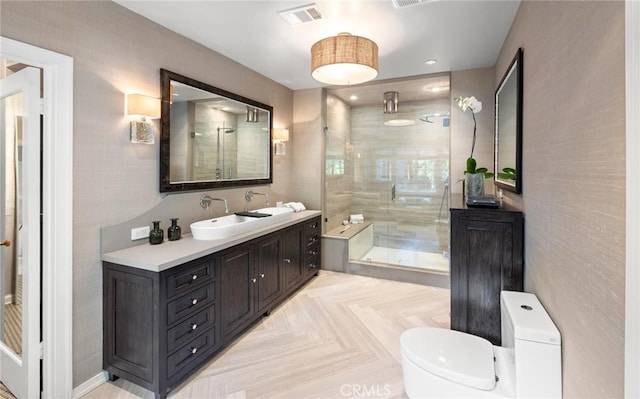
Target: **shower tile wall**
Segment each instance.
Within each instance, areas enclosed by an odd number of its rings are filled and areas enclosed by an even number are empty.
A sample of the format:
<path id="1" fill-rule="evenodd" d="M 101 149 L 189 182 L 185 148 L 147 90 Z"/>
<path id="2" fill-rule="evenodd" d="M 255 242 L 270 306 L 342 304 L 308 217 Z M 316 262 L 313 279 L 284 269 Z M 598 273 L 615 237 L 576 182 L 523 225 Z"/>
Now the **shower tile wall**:
<path id="1" fill-rule="evenodd" d="M 368 221 L 374 222 L 374 246 L 433 252 L 441 252 L 448 249 L 449 243 L 448 208 L 448 194 L 444 186 L 448 183 L 449 135 L 448 121 L 438 118 L 430 118 L 433 124 L 417 120 L 414 125 L 402 127 L 388 127 L 383 125 L 385 118 L 380 105 L 350 107 L 339 99 L 328 95 L 327 107 L 326 170 L 326 214 L 329 219 L 327 229 L 336 228 L 349 214 L 362 213 Z M 412 120 L 428 113 L 434 103 L 430 102 L 401 103 L 404 110 L 410 112 Z M 392 184 L 396 184 L 396 201 L 392 203 L 391 192 Z M 339 168 L 344 162 L 344 172 Z"/>
<path id="2" fill-rule="evenodd" d="M 351 114 L 349 105 L 331 94 L 327 94 L 327 131 L 325 145 L 326 158 L 325 163 L 325 215 L 327 219 L 326 230 L 329 231 L 341 225 L 343 220 L 348 220 L 351 213 L 351 196 L 354 178 L 353 173 L 353 154 L 350 135 L 351 127 Z"/>

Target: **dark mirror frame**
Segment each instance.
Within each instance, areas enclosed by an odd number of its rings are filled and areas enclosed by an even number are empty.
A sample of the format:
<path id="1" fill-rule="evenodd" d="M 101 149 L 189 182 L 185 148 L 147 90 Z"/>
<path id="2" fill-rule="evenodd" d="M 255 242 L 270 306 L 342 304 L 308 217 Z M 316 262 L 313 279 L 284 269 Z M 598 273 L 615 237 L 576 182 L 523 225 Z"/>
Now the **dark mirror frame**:
<path id="1" fill-rule="evenodd" d="M 523 104 L 523 49 L 519 48 L 496 90 L 495 94 L 494 143 L 494 184 L 499 188 L 520 194 L 522 191 L 522 126 Z M 499 155 L 501 128 L 499 124 L 499 97 L 504 84 L 511 78 L 516 78 L 515 131 L 515 180 L 507 179 L 501 179 L 499 176 Z"/>
<path id="2" fill-rule="evenodd" d="M 238 95 L 167 70 L 161 68 L 160 73 L 161 97 L 160 155 L 159 169 L 160 177 L 160 192 L 178 192 L 213 189 L 231 188 L 240 186 L 255 185 L 264 185 L 273 183 L 273 158 L 271 149 L 273 125 L 273 107 Z M 176 81 L 211 93 L 218 96 L 222 96 L 269 112 L 269 146 L 265 149 L 269 157 L 269 169 L 267 178 L 223 180 L 209 180 L 171 183 L 170 178 L 170 108 L 171 104 L 170 93 L 171 81 Z"/>

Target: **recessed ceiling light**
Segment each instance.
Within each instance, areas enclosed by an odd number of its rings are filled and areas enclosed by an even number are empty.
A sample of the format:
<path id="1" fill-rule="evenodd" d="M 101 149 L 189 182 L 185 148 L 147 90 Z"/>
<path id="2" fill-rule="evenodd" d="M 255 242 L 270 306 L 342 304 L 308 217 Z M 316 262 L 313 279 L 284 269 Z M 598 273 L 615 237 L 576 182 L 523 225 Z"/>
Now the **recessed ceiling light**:
<path id="1" fill-rule="evenodd" d="M 439 87 L 435 87 L 430 90 L 433 92 L 437 92 L 441 91 L 441 88 Z"/>
<path id="2" fill-rule="evenodd" d="M 358 99 L 358 96 L 356 95 L 352 95 L 349 97 L 351 98 L 349 99 L 354 101 Z"/>
<path id="3" fill-rule="evenodd" d="M 393 120 L 388 120 L 383 123 L 385 124 L 383 125 L 396 127 L 407 126 L 415 124 L 415 120 L 403 119 L 391 119 Z"/>
<path id="4" fill-rule="evenodd" d="M 426 60 L 425 63 L 427 65 L 433 65 L 437 63 L 437 60 L 433 59 L 428 59 L 430 60 Z"/>

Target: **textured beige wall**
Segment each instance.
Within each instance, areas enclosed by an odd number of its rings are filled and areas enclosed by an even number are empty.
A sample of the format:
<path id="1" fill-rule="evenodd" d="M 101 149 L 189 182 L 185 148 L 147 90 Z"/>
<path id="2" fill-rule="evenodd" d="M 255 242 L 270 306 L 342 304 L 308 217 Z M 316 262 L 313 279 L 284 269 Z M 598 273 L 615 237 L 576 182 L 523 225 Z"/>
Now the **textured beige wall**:
<path id="1" fill-rule="evenodd" d="M 496 65 L 495 82 L 499 81 L 518 48 L 524 48 L 523 191 L 521 197 L 507 192 L 504 199 L 522 209 L 525 215 L 525 290 L 536 293 L 562 332 L 564 398 L 587 398 L 623 397 L 625 264 L 625 157 L 624 2 L 549 2 L 523 1 Z"/>
<path id="2" fill-rule="evenodd" d="M 101 274 L 99 228 L 121 222 L 142 213 L 157 204 L 162 198 L 158 190 L 158 146 L 133 145 L 129 143 L 129 126 L 124 114 L 124 93 L 132 91 L 159 97 L 159 68 L 165 68 L 272 106 L 274 106 L 274 127 L 291 127 L 293 114 L 293 95 L 292 91 L 224 57 L 140 17 L 112 2 L 61 2 L 1 1 L 0 6 L 0 35 L 71 56 L 74 60 L 74 153 L 73 354 L 73 384 L 77 386 L 102 371 L 102 327 Z M 270 187 L 260 187 L 258 191 L 268 191 L 272 198 L 287 199 L 290 185 L 290 156 L 274 160 L 274 184 Z M 241 193 L 246 189 L 220 190 L 216 194 L 229 199 L 232 210 L 241 210 L 245 205 Z M 198 195 L 174 194 L 183 197 L 185 207 L 195 207 Z"/>
<path id="3" fill-rule="evenodd" d="M 495 93 L 494 76 L 494 67 L 451 72 L 451 123 L 450 127 L 451 137 L 450 164 L 450 187 L 451 193 L 461 193 L 466 161 L 470 154 L 472 144 L 473 128 L 473 118 L 470 110 L 463 112 L 458 106 L 454 98 L 475 96 L 482 103 L 483 107 L 481 111 L 475 115 L 477 124 L 477 136 L 474 154 L 478 167 L 485 167 L 492 171 L 494 158 L 493 147 L 494 94 Z M 492 179 L 486 179 L 485 184 L 485 191 L 487 195 L 493 194 L 493 186 Z"/>

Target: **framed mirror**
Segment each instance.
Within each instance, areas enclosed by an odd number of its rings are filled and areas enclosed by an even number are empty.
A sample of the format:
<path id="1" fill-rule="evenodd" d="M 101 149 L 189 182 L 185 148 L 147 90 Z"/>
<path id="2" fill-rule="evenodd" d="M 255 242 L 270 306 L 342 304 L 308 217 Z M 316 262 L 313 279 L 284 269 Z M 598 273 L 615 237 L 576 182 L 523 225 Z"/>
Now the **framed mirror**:
<path id="1" fill-rule="evenodd" d="M 497 88 L 495 95 L 495 141 L 494 148 L 495 152 L 494 179 L 495 185 L 500 188 L 520 194 L 522 190 L 522 107 L 523 97 L 522 93 L 523 81 L 523 51 L 520 47 Z"/>
<path id="2" fill-rule="evenodd" d="M 273 111 L 272 107 L 161 68 L 161 98 L 160 157 L 160 192 L 173 192 L 225 188 L 248 185 L 272 184 L 272 167 L 271 142 Z"/>

